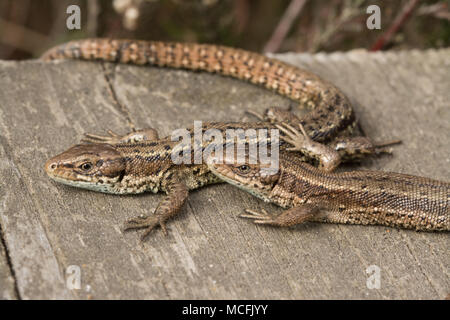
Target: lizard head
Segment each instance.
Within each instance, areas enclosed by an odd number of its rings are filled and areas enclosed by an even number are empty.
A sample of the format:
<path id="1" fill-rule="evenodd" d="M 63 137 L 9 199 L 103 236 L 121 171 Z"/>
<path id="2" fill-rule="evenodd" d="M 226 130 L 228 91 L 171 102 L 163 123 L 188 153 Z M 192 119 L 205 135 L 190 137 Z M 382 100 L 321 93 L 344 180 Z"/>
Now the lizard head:
<path id="1" fill-rule="evenodd" d="M 230 162 L 226 157 L 223 161 L 217 162 L 213 157 L 207 160 L 208 168 L 217 176 L 221 179 L 242 189 L 264 200 L 268 200 L 270 193 L 280 176 L 279 170 L 271 168 L 269 164 L 263 164 L 256 161 L 249 161 L 248 157 L 243 164 L 235 160 Z"/>
<path id="2" fill-rule="evenodd" d="M 101 192 L 118 193 L 115 187 L 122 179 L 125 173 L 126 168 L 126 164 L 124 159 L 118 151 L 109 144 L 80 144 L 72 147 L 60 154 L 48 160 L 45 164 L 45 170 L 49 177 L 58 182 L 69 185 Z"/>

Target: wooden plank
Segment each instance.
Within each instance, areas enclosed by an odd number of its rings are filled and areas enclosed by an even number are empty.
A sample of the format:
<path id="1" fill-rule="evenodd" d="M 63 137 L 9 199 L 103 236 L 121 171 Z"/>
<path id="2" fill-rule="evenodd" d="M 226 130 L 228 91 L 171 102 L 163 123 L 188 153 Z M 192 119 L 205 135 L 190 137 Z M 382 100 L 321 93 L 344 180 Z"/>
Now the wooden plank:
<path id="1" fill-rule="evenodd" d="M 140 214 L 150 214 L 162 195 L 114 196 L 80 190 L 57 184 L 47 178 L 42 167 L 46 159 L 78 141 L 83 132 L 104 133 L 106 129 L 128 132 L 127 115 L 137 127 L 155 127 L 163 136 L 178 128 L 191 126 L 194 120 L 251 120 L 244 115 L 244 109 L 260 111 L 271 105 L 288 106 L 289 101 L 267 91 L 239 81 L 211 75 L 169 70 L 77 62 L 45 63 L 31 61 L 22 63 L 0 62 L 0 165 L 2 180 L 0 184 L 0 221 L 20 298 L 145 298 L 149 299 L 180 298 L 222 299 L 227 298 L 424 298 L 443 299 L 450 290 L 448 233 L 423 233 L 379 227 L 308 224 L 288 229 L 279 229 L 256 226 L 236 217 L 245 208 L 265 208 L 272 211 L 280 209 L 262 203 L 246 193 L 227 185 L 211 186 L 192 193 L 184 212 L 169 224 L 170 235 L 166 238 L 158 230 L 144 245 L 139 242 L 139 232 L 122 233 L 119 229 L 125 220 Z M 450 77 L 447 72 L 450 63 L 448 50 L 373 54 L 362 51 L 327 55 L 285 54 L 278 57 L 316 72 L 337 85 L 351 98 L 366 134 L 379 141 L 402 138 L 403 144 L 395 148 L 394 155 L 365 160 L 361 167 L 409 173 L 449 180 L 450 173 L 448 149 Z M 77 265 L 81 271 L 81 290 L 67 289 L 65 269 Z M 367 289 L 366 267 L 377 265 L 381 273 L 381 289 Z"/>
<path id="2" fill-rule="evenodd" d="M 15 281 L 12 272 L 6 251 L 6 247 L 3 240 L 0 246 L 0 300 L 10 299 L 9 300 L 18 298 L 16 294 L 14 285 Z M 0 237 L 1 235 L 1 229 L 0 231 Z"/>

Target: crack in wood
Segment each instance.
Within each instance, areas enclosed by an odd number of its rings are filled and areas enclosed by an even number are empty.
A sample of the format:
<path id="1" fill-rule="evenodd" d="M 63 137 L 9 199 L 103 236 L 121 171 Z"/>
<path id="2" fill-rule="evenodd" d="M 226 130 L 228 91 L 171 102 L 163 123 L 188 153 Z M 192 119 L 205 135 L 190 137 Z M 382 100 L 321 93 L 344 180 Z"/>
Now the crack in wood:
<path id="1" fill-rule="evenodd" d="M 18 286 L 17 278 L 16 275 L 11 258 L 9 251 L 3 231 L 1 222 L 0 224 L 0 242 L 3 248 L 5 253 L 6 263 L 9 269 L 11 276 L 13 280 L 13 285 L 15 298 L 19 300 L 22 300 Z"/>
<path id="2" fill-rule="evenodd" d="M 112 81 L 112 77 L 107 73 L 109 73 L 104 63 L 100 63 L 103 70 L 103 74 L 105 79 L 108 86 L 108 89 L 115 103 L 115 106 L 120 113 L 123 114 L 131 131 L 136 131 L 136 128 L 129 111 L 126 105 L 122 104 L 119 100 L 115 90 Z M 115 66 L 113 66 L 113 70 L 115 70 Z"/>

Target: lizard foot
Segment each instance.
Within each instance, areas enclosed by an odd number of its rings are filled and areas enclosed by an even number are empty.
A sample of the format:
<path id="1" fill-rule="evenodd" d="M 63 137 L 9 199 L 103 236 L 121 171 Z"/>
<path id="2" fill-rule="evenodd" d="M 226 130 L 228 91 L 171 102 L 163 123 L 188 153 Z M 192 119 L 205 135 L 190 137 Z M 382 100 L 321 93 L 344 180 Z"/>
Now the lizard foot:
<path id="1" fill-rule="evenodd" d="M 302 125 L 299 123 L 300 132 L 287 123 L 283 123 L 283 125 L 276 124 L 274 125 L 287 136 L 280 136 L 280 139 L 294 146 L 286 149 L 286 150 L 291 151 L 303 151 L 307 148 L 314 143 L 311 138 L 309 138 Z"/>
<path id="2" fill-rule="evenodd" d="M 242 218 L 253 219 L 254 224 L 271 224 L 275 223 L 273 218 L 265 209 L 261 209 L 261 212 L 254 211 L 249 209 L 244 210 L 248 214 L 241 214 L 240 217 Z"/>
<path id="3" fill-rule="evenodd" d="M 123 232 L 128 230 L 145 228 L 145 231 L 141 238 L 141 241 L 144 241 L 152 231 L 152 230 L 158 226 L 160 226 L 163 233 L 167 237 L 168 233 L 165 222 L 167 220 L 158 215 L 151 215 L 146 217 L 141 216 L 128 220 L 123 227 Z"/>
<path id="4" fill-rule="evenodd" d="M 129 143 L 145 141 L 149 141 L 158 139 L 158 134 L 156 130 L 152 128 L 148 128 L 146 129 L 138 130 L 127 134 L 122 136 L 117 134 L 110 130 L 106 131 L 110 136 L 105 136 L 87 133 L 84 134 L 85 137 L 81 140 L 82 142 L 93 143 L 103 143 L 112 144 Z"/>

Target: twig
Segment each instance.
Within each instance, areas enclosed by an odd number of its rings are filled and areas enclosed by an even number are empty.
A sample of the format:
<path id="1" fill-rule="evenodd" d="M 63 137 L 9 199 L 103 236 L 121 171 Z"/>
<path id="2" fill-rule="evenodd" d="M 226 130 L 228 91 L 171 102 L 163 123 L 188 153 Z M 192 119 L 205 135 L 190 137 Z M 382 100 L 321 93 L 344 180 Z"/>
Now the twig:
<path id="1" fill-rule="evenodd" d="M 87 22 L 87 34 L 91 37 L 95 37 L 97 36 L 98 28 L 98 17 L 100 13 L 100 3 L 96 0 L 92 0 L 87 2 L 88 11 Z"/>
<path id="2" fill-rule="evenodd" d="M 264 53 L 273 52 L 278 51 L 282 43 L 290 29 L 293 23 L 296 18 L 300 13 L 303 7 L 307 0 L 292 0 L 288 7 L 284 13 L 270 39 L 266 44 L 263 50 Z"/>
<path id="3" fill-rule="evenodd" d="M 22 1 L 20 5 L 20 10 L 14 10 L 14 7 L 19 7 L 15 3 L 11 10 L 13 13 L 12 15 L 10 11 L 9 17 L 8 15 L 4 15 L 3 18 L 8 21 L 12 20 L 14 24 L 22 26 L 25 25 L 28 18 L 30 12 L 29 9 L 30 5 L 30 1 Z M 3 58 L 8 58 L 18 47 L 8 46 L 2 53 Z M 3 36 L 9 32 L 9 30 L 0 28 L 0 39 L 5 38 L 9 38 L 11 35 Z M 17 42 L 22 41 L 23 35 L 21 32 L 14 34 Z M 6 2 L 6 7 L 10 6 L 10 4 Z"/>
<path id="4" fill-rule="evenodd" d="M 418 4 L 420 0 L 410 0 L 402 9 L 393 22 L 387 31 L 378 38 L 370 49 L 370 51 L 377 51 L 383 49 L 387 43 L 391 41 L 393 37 L 398 31 L 405 23 L 411 15 Z"/>
<path id="5" fill-rule="evenodd" d="M 236 22 L 234 26 L 235 31 L 239 34 L 243 32 L 247 25 L 249 20 L 249 15 L 250 5 L 248 0 L 234 0 L 233 5 L 233 11 Z"/>
<path id="6" fill-rule="evenodd" d="M 442 3 L 438 3 L 426 6 L 423 6 L 419 8 L 417 14 L 420 15 L 430 15 L 437 18 L 449 20 L 450 22 L 450 13 L 448 9 L 448 4 L 443 2 Z"/>
<path id="7" fill-rule="evenodd" d="M 339 30 L 350 21 L 363 14 L 362 5 L 364 2 L 364 0 L 358 0 L 356 1 L 345 1 L 344 6 L 342 10 L 338 16 L 331 19 L 327 24 L 324 30 L 320 32 L 319 36 L 314 38 L 314 40 L 308 50 L 308 52 L 314 53 L 315 52 L 322 48 L 323 44 L 328 42 Z"/>
<path id="8" fill-rule="evenodd" d="M 46 47 L 50 43 L 50 39 L 46 36 L 40 33 L 36 32 L 32 30 L 0 18 L 0 29 L 8 30 L 8 32 L 4 33 L 0 41 L 8 45 L 30 53 L 34 55 L 41 49 L 39 48 Z M 16 35 L 20 34 L 22 35 L 19 39 Z"/>

